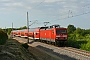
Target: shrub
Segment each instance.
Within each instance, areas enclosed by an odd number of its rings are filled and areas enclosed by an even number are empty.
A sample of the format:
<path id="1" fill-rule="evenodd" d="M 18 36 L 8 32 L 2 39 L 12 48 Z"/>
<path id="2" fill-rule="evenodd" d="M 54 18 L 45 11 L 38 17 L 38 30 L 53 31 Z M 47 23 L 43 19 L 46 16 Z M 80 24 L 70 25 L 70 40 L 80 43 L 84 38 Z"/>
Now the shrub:
<path id="1" fill-rule="evenodd" d="M 5 44 L 7 39 L 8 39 L 7 33 L 1 29 L 0 30 L 0 45 L 1 45 Z"/>
<path id="2" fill-rule="evenodd" d="M 27 49 L 29 48 L 27 47 L 29 47 L 27 43 L 22 44 L 23 47 Z"/>
<path id="3" fill-rule="evenodd" d="M 88 41 L 87 44 L 83 44 L 81 45 L 81 49 L 85 50 L 90 51 L 90 41 Z"/>

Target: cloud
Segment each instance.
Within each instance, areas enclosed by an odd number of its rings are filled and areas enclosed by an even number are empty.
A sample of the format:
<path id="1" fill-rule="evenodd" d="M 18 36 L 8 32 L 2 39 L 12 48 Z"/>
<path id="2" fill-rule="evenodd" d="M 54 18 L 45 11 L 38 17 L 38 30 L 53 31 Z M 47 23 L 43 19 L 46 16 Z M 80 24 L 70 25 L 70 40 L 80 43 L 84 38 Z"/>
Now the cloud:
<path id="1" fill-rule="evenodd" d="M 43 1 L 45 0 L 28 0 L 29 3 L 38 3 Z"/>
<path id="2" fill-rule="evenodd" d="M 81 0 L 77 1 L 79 0 L 67 0 L 69 1 L 65 0 L 44 0 L 46 1 L 43 0 L 21 0 L 23 1 L 17 0 L 0 0 L 1 4 L 2 3 L 0 7 L 1 9 L 0 10 L 3 10 L 1 11 L 6 10 L 4 11 L 8 10 L 9 13 L 9 9 L 11 13 L 11 10 L 19 12 L 17 11 L 22 12 L 24 12 L 29 11 L 34 8 L 35 12 L 36 10 L 39 11 L 40 11 L 48 15 L 49 13 L 51 16 L 55 14 L 55 15 L 58 14 L 56 15 L 60 14 L 63 15 L 63 12 L 65 14 L 66 12 L 67 14 L 69 10 L 73 12 L 73 14 L 80 12 L 79 13 L 82 11 L 82 7 L 86 5 L 88 4 L 86 3 L 90 4 L 90 1 L 88 0 L 87 1 L 85 0 L 79 1 Z M 43 3 L 38 6 L 37 5 L 42 2 L 43 1 L 45 1 Z M 61 12 L 62 12 L 62 13 L 58 13 Z M 86 10 L 86 7 L 85 8 Z"/>
<path id="3" fill-rule="evenodd" d="M 13 3 L 5 3 L 5 6 L 9 7 L 13 7 L 18 6 L 16 7 L 20 6 L 23 6 L 23 4 L 19 2 L 15 2 Z"/>
<path id="4" fill-rule="evenodd" d="M 45 0 L 45 2 L 50 2 L 48 3 L 52 2 L 56 2 L 61 0 Z"/>
<path id="5" fill-rule="evenodd" d="M 23 17 L 21 20 L 23 23 L 25 22 L 22 21 L 24 17 L 25 19 L 26 18 L 26 14 L 25 16 L 26 12 L 28 11 L 30 15 L 29 18 L 30 16 L 30 20 L 38 19 L 39 20 L 42 22 L 44 20 L 48 21 L 51 20 L 59 19 L 60 18 L 61 19 L 67 17 L 69 16 L 67 15 L 71 16 L 74 15 L 72 16 L 76 15 L 81 14 L 84 12 L 85 13 L 90 11 L 90 0 L 44 0 L 46 1 L 42 0 L 0 0 L 0 13 L 2 17 L 2 15 L 5 16 L 2 14 L 9 15 L 10 15 L 10 19 L 11 18 L 17 20 L 19 17 L 16 19 L 17 18 L 12 18 L 11 16 L 15 16 L 16 13 L 16 16 L 20 16 L 24 15 Z M 42 2 L 44 3 L 41 3 Z"/>

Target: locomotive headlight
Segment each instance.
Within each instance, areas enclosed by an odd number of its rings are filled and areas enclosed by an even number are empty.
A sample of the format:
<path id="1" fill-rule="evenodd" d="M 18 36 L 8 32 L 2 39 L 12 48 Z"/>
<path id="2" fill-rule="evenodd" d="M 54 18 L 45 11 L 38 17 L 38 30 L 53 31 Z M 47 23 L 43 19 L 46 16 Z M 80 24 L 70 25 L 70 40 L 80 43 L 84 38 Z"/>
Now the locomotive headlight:
<path id="1" fill-rule="evenodd" d="M 58 37 L 55 38 L 58 39 Z"/>
<path id="2" fill-rule="evenodd" d="M 64 38 L 67 39 L 67 37 Z"/>

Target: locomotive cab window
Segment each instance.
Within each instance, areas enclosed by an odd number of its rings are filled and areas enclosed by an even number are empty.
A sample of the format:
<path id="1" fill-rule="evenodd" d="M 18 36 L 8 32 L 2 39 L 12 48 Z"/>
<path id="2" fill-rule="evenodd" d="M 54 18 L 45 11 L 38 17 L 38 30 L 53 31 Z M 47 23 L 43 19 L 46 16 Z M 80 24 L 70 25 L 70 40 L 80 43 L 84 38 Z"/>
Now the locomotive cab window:
<path id="1" fill-rule="evenodd" d="M 56 30 L 56 34 L 65 33 L 66 33 L 66 30 Z"/>

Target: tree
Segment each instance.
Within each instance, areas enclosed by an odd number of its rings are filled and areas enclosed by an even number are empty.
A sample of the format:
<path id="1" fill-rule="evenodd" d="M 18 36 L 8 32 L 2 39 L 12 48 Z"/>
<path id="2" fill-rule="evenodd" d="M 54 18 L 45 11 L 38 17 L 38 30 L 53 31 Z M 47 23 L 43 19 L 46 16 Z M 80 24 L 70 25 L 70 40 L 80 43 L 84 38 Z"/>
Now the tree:
<path id="1" fill-rule="evenodd" d="M 8 32 L 6 33 L 10 34 L 12 30 L 12 28 L 8 28 Z"/>
<path id="2" fill-rule="evenodd" d="M 18 28 L 18 30 L 25 29 L 27 29 L 27 27 L 26 26 Z"/>
<path id="3" fill-rule="evenodd" d="M 4 30 L 0 29 L 0 45 L 5 44 L 7 39 L 8 39 L 8 38 L 7 34 Z"/>
<path id="4" fill-rule="evenodd" d="M 86 30 L 85 31 L 86 34 L 90 34 L 90 29 L 88 29 Z"/>
<path id="5" fill-rule="evenodd" d="M 77 28 L 75 32 L 77 34 L 81 34 L 82 33 L 82 29 L 81 28 Z"/>
<path id="6" fill-rule="evenodd" d="M 67 28 L 68 32 L 69 33 L 73 33 L 76 29 L 77 28 L 73 26 L 75 25 L 71 25 L 69 24 Z"/>

